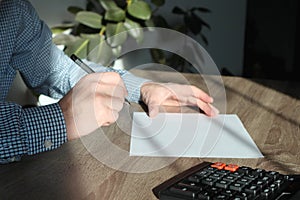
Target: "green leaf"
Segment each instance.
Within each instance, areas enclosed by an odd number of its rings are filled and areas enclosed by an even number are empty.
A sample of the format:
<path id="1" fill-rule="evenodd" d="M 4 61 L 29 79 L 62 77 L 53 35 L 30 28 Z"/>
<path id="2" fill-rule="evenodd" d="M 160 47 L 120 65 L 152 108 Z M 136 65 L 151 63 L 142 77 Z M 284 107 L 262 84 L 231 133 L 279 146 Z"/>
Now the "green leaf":
<path id="1" fill-rule="evenodd" d="M 120 8 L 117 7 L 116 9 L 110 9 L 106 11 L 104 19 L 105 18 L 107 20 L 118 22 L 119 22 L 125 19 L 125 11 Z"/>
<path id="2" fill-rule="evenodd" d="M 87 49 L 89 41 L 88 39 L 80 38 L 76 38 L 78 39 L 74 42 L 70 44 L 68 44 L 65 50 L 65 53 L 69 56 L 73 54 L 77 54 L 76 55 L 81 58 L 86 58 L 87 54 Z"/>
<path id="3" fill-rule="evenodd" d="M 79 7 L 75 6 L 69 6 L 67 9 L 70 13 L 75 14 L 76 14 L 81 11 L 83 11 L 83 9 Z"/>
<path id="4" fill-rule="evenodd" d="M 208 9 L 203 7 L 196 7 L 198 8 L 193 8 L 192 11 L 197 10 L 201 12 L 207 13 L 212 12 Z"/>
<path id="5" fill-rule="evenodd" d="M 120 57 L 120 55 L 122 51 L 122 46 L 119 46 L 112 48 L 112 53 L 113 51 L 114 58 L 116 58 Z"/>
<path id="6" fill-rule="evenodd" d="M 52 40 L 54 44 L 59 45 L 66 45 L 66 46 L 70 44 L 75 43 L 79 38 L 80 40 L 80 37 L 72 36 L 74 35 L 64 34 L 59 34 L 55 36 Z"/>
<path id="7" fill-rule="evenodd" d="M 145 21 L 145 25 L 148 27 L 154 27 L 155 25 L 152 19 L 147 20 Z"/>
<path id="8" fill-rule="evenodd" d="M 150 51 L 153 61 L 161 64 L 166 64 L 166 58 L 164 52 L 160 49 L 150 49 Z"/>
<path id="9" fill-rule="evenodd" d="M 196 35 L 200 33 L 202 29 L 202 26 L 201 21 L 200 21 L 198 16 L 192 13 L 193 14 L 189 15 L 188 14 L 184 16 L 184 21 L 186 25 L 193 34 Z"/>
<path id="10" fill-rule="evenodd" d="M 142 42 L 143 38 L 143 32 L 142 27 L 138 23 L 131 20 L 127 18 L 126 19 L 124 23 L 124 26 L 127 30 L 130 35 L 134 38 L 135 38 L 138 43 Z"/>
<path id="11" fill-rule="evenodd" d="M 105 10 L 110 10 L 119 8 L 116 3 L 112 0 L 99 0 L 100 3 Z"/>
<path id="12" fill-rule="evenodd" d="M 151 1 L 155 6 L 159 7 L 165 4 L 165 0 L 151 0 Z"/>
<path id="13" fill-rule="evenodd" d="M 69 29 L 74 28 L 75 24 L 73 23 L 67 23 L 63 24 L 51 27 L 51 30 L 53 34 L 59 34 Z"/>
<path id="14" fill-rule="evenodd" d="M 180 8 L 176 6 L 175 6 L 172 11 L 172 13 L 182 15 L 184 15 L 186 12 Z"/>
<path id="15" fill-rule="evenodd" d="M 86 39 L 82 41 L 82 42 L 75 51 L 74 54 L 75 54 L 82 58 L 86 57 L 87 53 L 87 49 L 89 41 L 90 40 Z"/>
<path id="16" fill-rule="evenodd" d="M 75 21 L 76 21 L 87 26 L 92 28 L 99 29 L 102 27 L 102 16 L 94 12 L 86 11 L 81 11 L 76 14 Z"/>
<path id="17" fill-rule="evenodd" d="M 135 2 L 134 2 L 129 5 L 128 6 L 128 13 L 132 16 L 139 19 L 146 20 L 150 19 L 151 15 L 151 10 L 150 5 L 143 1 L 137 1 Z"/>
<path id="18" fill-rule="evenodd" d="M 83 38 L 87 38 L 89 39 L 88 52 L 87 59 L 93 62 L 101 65 L 106 66 L 109 64 L 110 64 L 112 56 L 112 49 L 106 42 L 104 36 L 103 36 L 99 34 L 83 34 L 81 35 Z"/>
<path id="19" fill-rule="evenodd" d="M 89 52 L 93 51 L 93 49 L 97 48 L 97 45 L 99 45 L 102 37 L 105 37 L 100 35 L 100 34 L 81 34 L 80 36 L 85 39 L 88 39 L 89 40 L 88 51 Z"/>
<path id="20" fill-rule="evenodd" d="M 169 26 L 167 22 L 164 17 L 160 16 L 162 15 L 156 15 L 158 16 L 153 16 L 152 18 L 153 22 L 155 25 L 155 26 L 159 27 L 168 28 Z"/>
<path id="21" fill-rule="evenodd" d="M 201 18 L 193 12 L 191 14 L 193 18 L 194 16 L 195 20 L 197 20 L 200 25 L 202 26 L 202 25 L 208 28 L 209 29 L 211 29 L 210 25 L 203 20 L 201 19 L 203 18 Z"/>
<path id="22" fill-rule="evenodd" d="M 155 25 L 153 20 L 151 19 L 148 20 L 147 21 L 146 19 L 145 24 L 147 28 L 147 30 L 152 31 L 156 30 L 155 29 Z"/>
<path id="23" fill-rule="evenodd" d="M 108 23 L 106 27 L 106 31 L 107 41 L 110 46 L 115 47 L 121 45 L 126 41 L 127 37 L 127 33 L 123 23 L 121 22 L 120 22 L 117 24 Z"/>

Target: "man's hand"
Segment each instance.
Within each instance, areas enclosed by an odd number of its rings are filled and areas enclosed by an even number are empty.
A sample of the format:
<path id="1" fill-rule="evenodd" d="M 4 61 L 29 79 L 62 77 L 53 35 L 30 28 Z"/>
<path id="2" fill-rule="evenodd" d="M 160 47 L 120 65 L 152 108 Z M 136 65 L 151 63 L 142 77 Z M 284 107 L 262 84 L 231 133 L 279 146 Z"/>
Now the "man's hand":
<path id="1" fill-rule="evenodd" d="M 88 134 L 101 126 L 107 126 L 116 121 L 119 115 L 119 111 L 122 109 L 125 97 L 127 96 L 127 90 L 119 74 L 114 72 L 106 72 L 104 73 L 95 73 L 87 75 L 80 80 L 68 93 L 65 97 L 60 100 L 59 104 L 62 110 L 66 124 L 68 141 L 69 140 L 75 139 Z"/>
<path id="2" fill-rule="evenodd" d="M 198 88 L 194 86 L 188 85 L 184 85 L 169 83 L 162 83 L 148 82 L 143 84 L 141 88 L 141 97 L 144 103 L 148 106 L 149 116 L 154 118 L 159 112 L 159 106 L 196 106 L 203 110 L 206 115 L 211 116 L 215 116 L 220 112 L 210 104 L 213 103 L 213 98 L 211 97 L 203 91 Z"/>

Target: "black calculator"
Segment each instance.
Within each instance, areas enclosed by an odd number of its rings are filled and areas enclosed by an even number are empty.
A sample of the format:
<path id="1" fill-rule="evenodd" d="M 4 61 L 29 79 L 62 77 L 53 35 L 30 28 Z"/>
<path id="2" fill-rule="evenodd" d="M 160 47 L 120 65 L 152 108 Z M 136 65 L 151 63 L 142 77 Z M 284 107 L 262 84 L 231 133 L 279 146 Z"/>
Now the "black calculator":
<path id="1" fill-rule="evenodd" d="M 235 164 L 227 164 L 220 162 L 211 163 L 209 162 L 203 162 L 175 176 L 155 187 L 152 191 L 157 198 L 161 200 L 300 200 L 300 175 L 283 175 L 276 171 L 267 171 L 263 169 L 255 169 L 245 166 L 239 166 Z"/>

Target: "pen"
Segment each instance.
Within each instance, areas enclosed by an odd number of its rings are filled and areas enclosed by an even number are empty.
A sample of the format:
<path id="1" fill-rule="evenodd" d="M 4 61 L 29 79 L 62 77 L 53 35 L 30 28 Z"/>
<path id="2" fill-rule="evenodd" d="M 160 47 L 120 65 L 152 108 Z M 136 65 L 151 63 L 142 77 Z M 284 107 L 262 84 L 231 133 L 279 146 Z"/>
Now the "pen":
<path id="1" fill-rule="evenodd" d="M 85 63 L 79 58 L 75 55 L 73 53 L 70 57 L 76 64 L 89 74 L 94 73 L 96 72 L 92 69 Z M 125 102 L 127 102 L 130 106 L 130 103 L 125 97 Z"/>
<path id="2" fill-rule="evenodd" d="M 79 58 L 75 55 L 73 53 L 70 57 L 76 64 L 89 74 L 91 73 L 95 73 L 95 71 L 93 70 Z"/>

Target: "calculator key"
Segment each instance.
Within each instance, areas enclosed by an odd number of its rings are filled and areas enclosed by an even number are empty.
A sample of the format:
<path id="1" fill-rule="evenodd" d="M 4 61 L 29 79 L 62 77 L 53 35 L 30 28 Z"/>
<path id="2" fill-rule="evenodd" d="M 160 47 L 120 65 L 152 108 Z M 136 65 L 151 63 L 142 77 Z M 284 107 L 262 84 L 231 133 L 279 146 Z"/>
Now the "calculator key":
<path id="1" fill-rule="evenodd" d="M 256 185 L 261 188 L 261 189 L 266 187 L 267 186 L 266 182 L 260 179 L 257 180 L 255 180 L 255 181 L 251 183 L 255 185 Z"/>
<path id="2" fill-rule="evenodd" d="M 213 172 L 209 171 L 198 171 L 200 172 L 196 172 L 195 174 L 200 177 L 207 177 Z"/>
<path id="3" fill-rule="evenodd" d="M 256 180 L 258 177 L 258 175 L 254 174 L 249 174 L 243 177 L 251 180 Z"/>
<path id="4" fill-rule="evenodd" d="M 237 193 L 235 196 L 234 200 L 248 200 L 252 199 L 253 196 L 250 194 L 248 194 L 244 192 L 240 193 Z"/>
<path id="5" fill-rule="evenodd" d="M 226 165 L 224 169 L 229 171 L 234 172 L 238 170 L 239 166 L 234 164 L 230 164 Z"/>
<path id="6" fill-rule="evenodd" d="M 171 192 L 175 194 L 176 194 L 187 197 L 191 198 L 195 198 L 196 197 L 196 193 L 193 191 L 188 190 L 188 188 L 184 187 L 179 187 L 181 188 L 176 187 L 172 187 L 168 190 Z"/>
<path id="7" fill-rule="evenodd" d="M 213 172 L 224 176 L 230 174 L 230 171 L 222 169 L 223 170 L 218 170 L 215 172 Z"/>
<path id="8" fill-rule="evenodd" d="M 273 183 L 274 184 L 270 184 L 268 188 L 273 192 L 275 192 L 278 188 L 278 186 L 277 185 Z"/>
<path id="9" fill-rule="evenodd" d="M 236 182 L 244 185 L 249 185 L 250 184 L 252 180 L 245 178 L 241 178 L 236 181 Z"/>
<path id="10" fill-rule="evenodd" d="M 212 172 L 217 171 L 219 169 L 209 166 L 211 167 L 208 167 L 204 169 L 203 170 L 203 171 L 207 171 Z"/>
<path id="11" fill-rule="evenodd" d="M 198 194 L 198 199 L 201 200 L 209 200 L 213 199 L 210 197 L 210 193 L 206 191 L 203 191 Z"/>
<path id="12" fill-rule="evenodd" d="M 239 178 L 243 176 L 244 176 L 244 172 L 242 171 L 236 171 L 230 174 L 231 175 L 235 177 Z"/>
<path id="13" fill-rule="evenodd" d="M 226 166 L 226 164 L 221 162 L 216 162 L 212 164 L 211 167 L 221 170 L 222 169 Z"/>
<path id="14" fill-rule="evenodd" d="M 214 173 L 210 175 L 209 178 L 211 178 L 215 180 L 220 180 L 224 175 L 216 173 Z"/>
<path id="15" fill-rule="evenodd" d="M 258 169 L 253 169 L 255 170 L 251 171 L 251 174 L 255 174 L 256 175 L 260 178 L 264 176 L 265 176 L 266 171 L 262 169 L 256 168 Z"/>
<path id="16" fill-rule="evenodd" d="M 269 172 L 267 172 L 266 175 L 267 176 L 271 177 L 273 180 L 277 180 L 279 177 L 279 172 L 271 171 Z"/>
<path id="17" fill-rule="evenodd" d="M 220 193 L 220 191 L 223 191 L 219 188 L 215 187 L 210 187 L 212 188 L 209 188 L 210 193 L 213 197 L 214 196 Z"/>
<path id="18" fill-rule="evenodd" d="M 275 184 L 279 187 L 284 184 L 284 179 L 279 179 L 275 181 L 274 180 L 274 184 Z"/>
<path id="19" fill-rule="evenodd" d="M 213 186 L 215 182 L 215 180 L 211 178 L 210 179 L 209 177 L 204 179 L 203 178 L 202 183 L 206 185 Z"/>
<path id="20" fill-rule="evenodd" d="M 234 182 L 237 178 L 233 176 L 229 175 L 225 177 L 223 177 L 223 180 L 231 182 Z"/>
<path id="21" fill-rule="evenodd" d="M 224 194 L 220 194 L 216 196 L 212 199 L 215 200 L 229 200 L 230 198 L 230 197 Z"/>
<path id="22" fill-rule="evenodd" d="M 232 198 L 235 194 L 235 192 L 231 190 L 226 190 L 221 193 L 222 194 L 223 194 L 227 196 Z"/>
<path id="23" fill-rule="evenodd" d="M 199 176 L 195 175 L 188 177 L 188 180 L 191 182 L 200 183 L 201 182 L 201 178 Z"/>
<path id="24" fill-rule="evenodd" d="M 269 176 L 265 176 L 260 179 L 265 182 L 267 183 L 265 184 L 269 184 L 268 185 L 272 183 L 273 183 L 273 178 Z"/>
<path id="25" fill-rule="evenodd" d="M 240 173 L 248 174 L 251 170 L 251 168 L 249 167 L 244 166 L 240 167 L 237 171 L 242 172 Z"/>
<path id="26" fill-rule="evenodd" d="M 256 195 L 262 190 L 257 186 L 255 185 L 251 185 L 245 188 L 245 190 L 246 193 L 249 193 L 255 196 Z"/>
<path id="27" fill-rule="evenodd" d="M 186 182 L 180 182 L 176 185 L 179 187 L 184 188 L 184 187 L 190 189 L 188 190 L 201 191 L 203 190 L 203 187 L 200 185 L 196 185 L 195 183 L 191 182 L 187 183 L 189 182 L 184 183 Z"/>
<path id="28" fill-rule="evenodd" d="M 267 197 L 271 196 L 272 195 L 272 191 L 268 188 L 267 188 L 263 190 L 261 194 L 262 196 Z"/>
<path id="29" fill-rule="evenodd" d="M 230 182 L 222 180 L 217 182 L 216 181 L 215 186 L 220 188 L 227 189 L 229 185 Z"/>
<path id="30" fill-rule="evenodd" d="M 238 183 L 234 183 L 230 185 L 229 188 L 230 189 L 236 191 L 241 192 L 245 186 L 245 185 Z"/>

